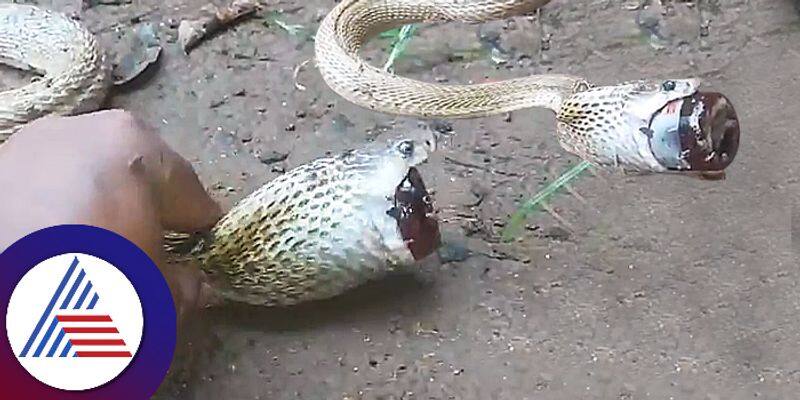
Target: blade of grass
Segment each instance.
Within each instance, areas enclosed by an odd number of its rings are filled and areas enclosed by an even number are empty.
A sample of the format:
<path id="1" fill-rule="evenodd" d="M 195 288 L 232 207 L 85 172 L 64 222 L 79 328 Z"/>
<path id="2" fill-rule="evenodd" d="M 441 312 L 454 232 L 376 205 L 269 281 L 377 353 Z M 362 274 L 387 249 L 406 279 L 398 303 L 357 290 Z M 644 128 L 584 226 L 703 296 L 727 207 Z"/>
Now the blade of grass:
<path id="1" fill-rule="evenodd" d="M 584 171 L 592 165 L 588 161 L 583 161 L 567 171 L 540 191 L 532 198 L 519 207 L 517 211 L 513 214 L 502 233 L 502 237 L 504 241 L 511 241 L 518 235 L 522 228 L 527 217 L 536 210 L 538 206 L 564 186 L 576 178 Z"/>
<path id="2" fill-rule="evenodd" d="M 383 32 L 379 34 L 379 38 L 385 39 L 390 38 L 394 38 L 399 35 L 399 32 L 401 28 L 396 28 Z"/>
<path id="3" fill-rule="evenodd" d="M 283 30 L 292 36 L 299 36 L 306 32 L 306 27 L 300 24 L 292 24 L 285 22 L 281 19 L 282 13 L 274 11 L 268 14 L 265 18 L 263 24 L 269 28 L 273 24 L 279 28 Z"/>
<path id="4" fill-rule="evenodd" d="M 410 24 L 402 27 L 398 32 L 391 46 L 391 50 L 387 60 L 384 66 L 384 71 L 391 71 L 394 63 L 398 57 L 404 53 L 408 44 L 416 30 L 416 25 Z"/>

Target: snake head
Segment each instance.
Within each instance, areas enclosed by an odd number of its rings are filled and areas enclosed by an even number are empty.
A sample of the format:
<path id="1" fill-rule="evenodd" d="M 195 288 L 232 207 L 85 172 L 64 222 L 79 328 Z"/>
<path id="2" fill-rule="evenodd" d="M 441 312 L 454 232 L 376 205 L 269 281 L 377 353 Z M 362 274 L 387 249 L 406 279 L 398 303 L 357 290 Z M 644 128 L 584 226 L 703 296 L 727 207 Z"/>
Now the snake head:
<path id="1" fill-rule="evenodd" d="M 565 148 L 599 165 L 610 165 L 632 171 L 649 172 L 721 172 L 732 162 L 738 149 L 739 137 L 738 117 L 730 101 L 720 93 L 699 91 L 700 81 L 696 79 L 669 79 L 665 80 L 642 80 L 618 85 L 593 87 L 577 93 L 565 101 L 558 114 L 560 140 Z"/>
<path id="2" fill-rule="evenodd" d="M 428 132 L 422 136 L 412 133 L 403 138 L 389 142 L 377 152 L 365 149 L 355 152 L 344 175 L 350 175 L 347 195 L 351 204 L 361 204 L 351 210 L 358 217 L 370 222 L 366 225 L 378 230 L 382 239 L 381 256 L 394 260 L 403 260 L 402 263 L 421 260 L 433 253 L 441 245 L 441 238 L 435 212 L 434 198 L 425 185 L 421 174 L 417 167 L 426 162 L 431 153 L 435 151 L 437 146 L 436 137 Z"/>
<path id="3" fill-rule="evenodd" d="M 427 160 L 430 154 L 436 150 L 436 140 L 434 136 L 419 138 L 398 140 L 390 147 L 389 152 L 399 156 L 400 158 L 410 166 L 415 166 L 420 164 Z"/>
<path id="4" fill-rule="evenodd" d="M 396 141 L 389 149 L 396 159 L 403 160 L 405 176 L 394 189 L 393 204 L 385 213 L 395 220 L 400 234 L 407 248 L 411 253 L 415 260 L 421 260 L 434 252 L 441 244 L 441 238 L 437 221 L 435 217 L 434 202 L 433 197 L 428 191 L 419 172 L 415 167 L 427 160 L 430 154 L 436 150 L 436 137 L 432 135 L 421 137 Z"/>

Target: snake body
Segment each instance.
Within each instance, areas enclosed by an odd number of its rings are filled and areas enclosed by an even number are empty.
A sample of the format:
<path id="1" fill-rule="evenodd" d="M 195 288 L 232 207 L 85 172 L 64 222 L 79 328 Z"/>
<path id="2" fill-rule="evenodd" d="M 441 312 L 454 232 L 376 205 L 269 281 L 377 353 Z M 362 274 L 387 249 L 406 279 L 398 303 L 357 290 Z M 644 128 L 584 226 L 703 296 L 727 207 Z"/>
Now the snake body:
<path id="1" fill-rule="evenodd" d="M 400 140 L 387 146 L 352 150 L 334 156 L 317 159 L 291 170 L 258 189 L 235 205 L 208 233 L 201 235 L 169 234 L 166 248 L 172 253 L 200 263 L 223 298 L 263 306 L 284 306 L 328 298 L 393 271 L 409 272 L 408 268 L 434 251 L 440 242 L 438 225 L 433 216 L 433 204 L 415 167 L 426 160 L 429 153 L 435 149 L 435 141 L 429 140 Z"/>
<path id="2" fill-rule="evenodd" d="M 343 0 L 322 20 L 315 42 L 317 66 L 327 84 L 342 97 L 363 107 L 388 114 L 444 118 L 475 118 L 533 107 L 547 108 L 555 112 L 557 121 L 556 136 L 564 149 L 596 165 L 618 167 L 632 171 L 661 172 L 706 169 L 724 169 L 732 159 L 731 143 L 722 143 L 719 132 L 698 132 L 697 139 L 684 140 L 671 133 L 655 138 L 648 132 L 653 116 L 673 102 L 695 96 L 694 101 L 708 103 L 698 107 L 710 114 L 714 105 L 719 108 L 713 112 L 724 117 L 733 117 L 734 112 L 727 100 L 713 93 L 714 101 L 697 92 L 700 82 L 695 79 L 643 80 L 596 87 L 582 77 L 559 74 L 542 74 L 488 83 L 464 85 L 449 85 L 426 82 L 394 75 L 368 64 L 358 54 L 365 43 L 379 33 L 405 24 L 455 21 L 477 23 L 529 14 L 547 4 L 551 0 Z M 733 129 L 738 143 L 738 125 Z M 708 157 L 705 163 L 696 161 Z"/>
<path id="3" fill-rule="evenodd" d="M 366 42 L 379 33 L 410 23 L 457 22 L 483 22 L 531 13 L 550 0 L 497 0 L 493 1 L 431 0 L 343 0 L 328 14 L 319 27 L 315 42 L 317 66 L 328 85 L 341 96 L 354 103 L 382 112 L 402 115 L 444 118 L 467 118 L 480 117 L 534 107 L 542 107 L 554 110 L 560 109 L 566 97 L 589 84 L 583 77 L 559 74 L 536 75 L 483 84 L 461 85 L 441 85 L 388 74 L 359 58 L 358 53 Z"/>
<path id="4" fill-rule="evenodd" d="M 0 92 L 0 145 L 27 122 L 48 115 L 68 115 L 93 111 L 100 107 L 111 84 L 111 69 L 105 53 L 94 35 L 79 23 L 62 13 L 30 5 L 18 4 L 0 4 L 0 62 L 17 68 L 39 72 L 42 76 L 31 83 L 16 89 Z"/>
<path id="5" fill-rule="evenodd" d="M 382 113 L 423 117 L 473 118 L 533 107 L 551 109 L 557 118 L 556 136 L 564 149 L 596 165 L 659 173 L 724 169 L 732 160 L 738 145 L 738 121 L 728 100 L 719 94 L 700 92 L 698 79 L 639 80 L 598 87 L 581 77 L 561 74 L 536 75 L 489 83 L 466 85 L 441 85 L 389 74 L 365 62 L 358 54 L 363 45 L 378 33 L 405 24 L 441 21 L 484 22 L 533 12 L 550 0 L 342 0 L 323 20 L 315 37 L 316 64 L 329 87 L 348 101 Z M 436 142 L 429 140 L 402 140 L 382 148 L 354 150 L 306 163 L 267 183 L 234 206 L 211 231 L 197 234 L 170 233 L 166 238 L 166 248 L 177 256 L 198 260 L 227 298 L 259 305 L 280 306 L 331 297 L 392 270 L 410 266 L 431 253 L 440 241 L 430 197 L 415 166 L 424 162 Z M 64 15 L 31 6 L 0 4 L 0 62 L 43 71 L 45 76 L 32 84 L 0 94 L 0 142 L 26 122 L 48 114 L 73 114 L 98 108 L 109 84 L 109 71 L 103 53 L 91 33 Z"/>

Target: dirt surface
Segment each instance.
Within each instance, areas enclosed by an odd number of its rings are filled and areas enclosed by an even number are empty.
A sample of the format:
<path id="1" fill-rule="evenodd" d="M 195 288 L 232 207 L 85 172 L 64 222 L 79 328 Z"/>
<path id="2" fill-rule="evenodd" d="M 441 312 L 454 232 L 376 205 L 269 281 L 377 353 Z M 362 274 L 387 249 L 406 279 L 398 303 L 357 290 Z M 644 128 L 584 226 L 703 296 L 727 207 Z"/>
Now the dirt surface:
<path id="1" fill-rule="evenodd" d="M 556 145 L 553 115 L 541 110 L 517 111 L 514 115 L 452 122 L 452 136 L 422 170 L 428 185 L 435 188 L 447 242 L 443 262 L 427 262 L 416 277 L 391 277 L 330 301 L 283 310 L 236 306 L 209 311 L 198 327 L 193 359 L 180 359 L 157 397 L 172 399 L 792 399 L 800 392 L 800 295 L 792 223 L 799 190 L 797 169 L 800 79 L 800 21 L 794 2 L 786 0 L 704 0 L 703 7 L 676 1 L 673 16 L 628 10 L 629 1 L 553 1 L 545 10 L 550 50 L 540 52 L 540 30 L 526 17 L 480 26 L 455 24 L 424 26 L 396 65 L 396 73 L 428 80 L 471 82 L 549 72 L 581 74 L 600 84 L 644 77 L 702 77 L 706 85 L 731 97 L 742 121 L 742 144 L 725 181 L 709 181 L 673 176 L 629 177 L 605 173 L 586 174 L 550 202 L 560 219 L 544 212 L 534 215 L 517 243 L 501 244 L 497 232 L 517 205 L 578 160 Z M 126 108 L 157 124 L 170 145 L 192 161 L 203 181 L 226 208 L 287 169 L 329 153 L 426 128 L 420 121 L 367 112 L 339 98 L 323 83 L 312 63 L 295 69 L 313 56 L 313 33 L 334 0 L 269 1 L 264 12 L 202 44 L 186 57 L 176 43 L 178 21 L 199 16 L 203 1 L 139 0 L 119 5 L 99 5 L 81 12 L 78 0 L 38 3 L 78 14 L 112 51 L 125 51 L 132 28 L 152 22 L 164 47 L 160 66 L 126 91 L 115 93 L 109 105 Z M 380 39 L 366 53 L 377 66 L 384 63 L 388 39 Z M 494 54 L 508 60 L 498 65 L 491 57 L 492 42 L 508 51 Z M 273 20 L 304 27 L 293 36 Z"/>

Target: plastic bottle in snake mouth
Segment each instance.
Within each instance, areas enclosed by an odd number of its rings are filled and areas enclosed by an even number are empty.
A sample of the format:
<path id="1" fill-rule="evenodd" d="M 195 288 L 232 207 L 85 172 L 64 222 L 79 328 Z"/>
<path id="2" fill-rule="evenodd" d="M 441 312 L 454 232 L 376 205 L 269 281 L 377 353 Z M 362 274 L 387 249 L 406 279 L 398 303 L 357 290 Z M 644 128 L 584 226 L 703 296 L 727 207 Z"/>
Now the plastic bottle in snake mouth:
<path id="1" fill-rule="evenodd" d="M 740 127 L 737 114 L 729 99 L 717 92 L 697 92 L 690 96 L 671 101 L 653 115 L 647 130 L 651 150 L 656 159 L 669 170 L 678 172 L 695 171 L 702 177 L 709 179 L 724 179 L 724 170 L 734 159 L 738 150 L 740 135 Z"/>

